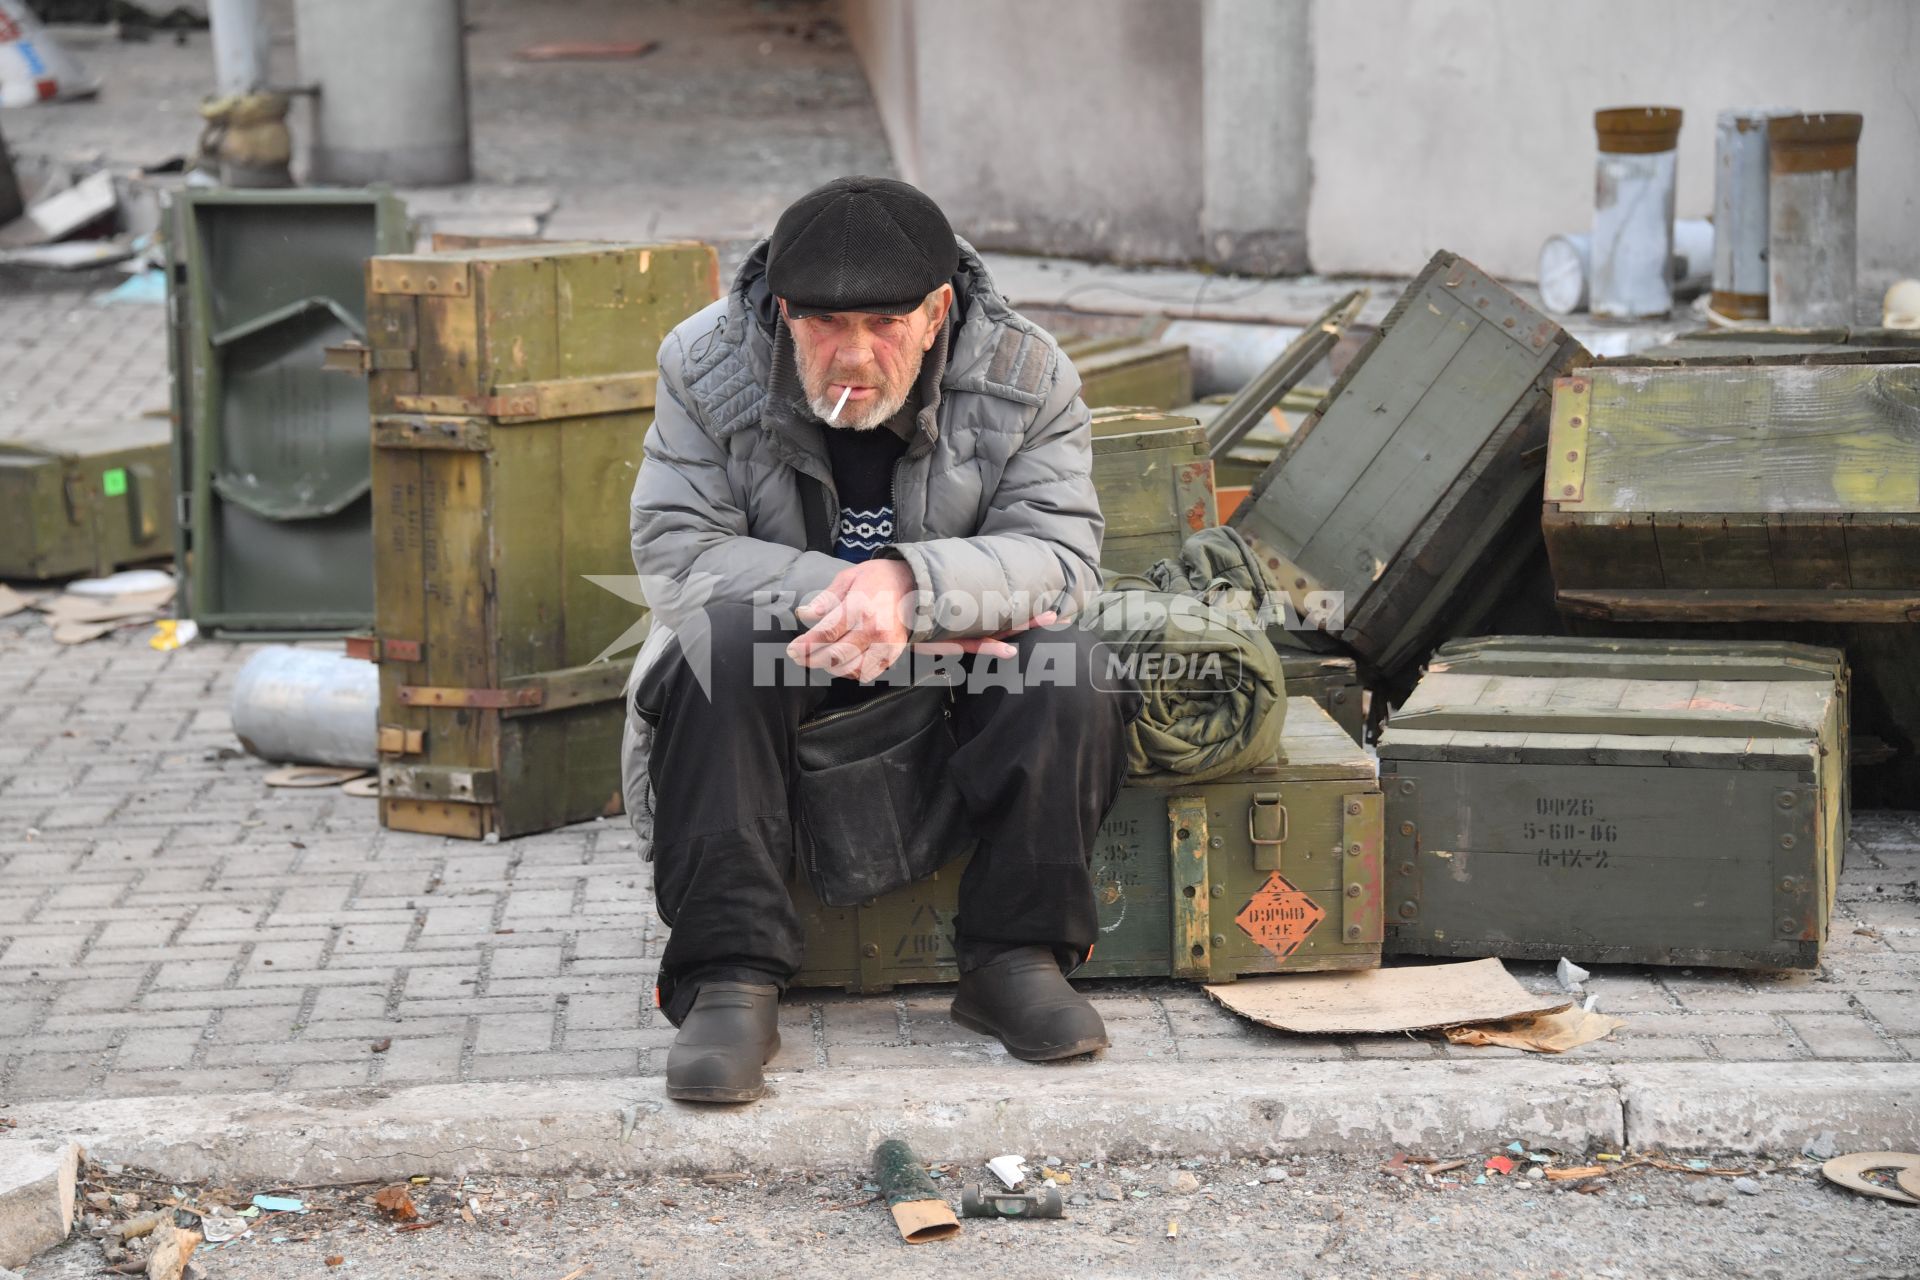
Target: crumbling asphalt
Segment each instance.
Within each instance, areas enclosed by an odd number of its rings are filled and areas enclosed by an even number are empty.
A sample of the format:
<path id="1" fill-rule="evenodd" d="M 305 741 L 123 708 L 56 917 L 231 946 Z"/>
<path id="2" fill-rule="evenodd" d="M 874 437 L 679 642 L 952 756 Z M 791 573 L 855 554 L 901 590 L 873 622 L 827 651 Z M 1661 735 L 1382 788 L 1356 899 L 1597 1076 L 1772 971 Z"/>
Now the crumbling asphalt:
<path id="1" fill-rule="evenodd" d="M 965 1220 L 957 1238 L 914 1247 L 902 1243 L 862 1166 L 752 1174 L 724 1169 L 704 1178 L 657 1176 L 505 1179 L 484 1175 L 406 1185 L 421 1217 L 405 1230 L 370 1203 L 383 1186 L 295 1190 L 310 1212 L 256 1217 L 251 1234 L 195 1256 L 207 1279 L 289 1280 L 325 1275 L 492 1280 L 583 1280 L 639 1275 L 690 1277 L 779 1274 L 805 1280 L 905 1271 L 924 1276 L 1372 1276 L 1657 1277 L 1683 1275 L 1782 1278 L 1911 1276 L 1920 1268 L 1920 1212 L 1825 1185 L 1811 1162 L 1717 1164 L 1722 1176 L 1639 1166 L 1587 1184 L 1483 1174 L 1487 1151 L 1412 1153 L 1468 1161 L 1459 1170 L 1382 1172 L 1376 1159 L 1286 1157 L 1241 1161 L 1096 1161 L 1064 1149 L 1051 1155 L 1069 1177 L 1065 1220 L 1026 1222 Z M 29 1280 L 77 1280 L 100 1272 L 100 1248 L 86 1229 L 28 1269 Z M 127 1171 L 100 1178 L 93 1186 L 132 1189 L 205 1206 L 208 1188 L 142 1184 Z M 980 1167 L 949 1165 L 935 1183 L 957 1205 L 962 1184 L 990 1176 Z M 1589 1156 L 1535 1151 L 1544 1171 Z M 110 1220 L 134 1210 L 110 1204 L 89 1213 Z M 214 1190 L 244 1205 L 256 1188 Z"/>

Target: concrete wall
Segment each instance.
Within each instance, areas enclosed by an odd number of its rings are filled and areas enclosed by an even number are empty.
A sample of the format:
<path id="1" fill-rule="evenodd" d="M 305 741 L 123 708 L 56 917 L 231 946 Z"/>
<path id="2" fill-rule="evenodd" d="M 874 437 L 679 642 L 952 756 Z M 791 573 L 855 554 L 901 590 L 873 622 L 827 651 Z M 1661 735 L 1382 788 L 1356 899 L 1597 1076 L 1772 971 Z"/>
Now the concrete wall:
<path id="1" fill-rule="evenodd" d="M 1920 270 L 1920 88 L 1920 0 L 1263 0 L 842 0 L 843 19 L 868 71 L 901 173 L 939 198 L 962 233 L 989 247 L 1136 261 L 1199 262 L 1256 273 L 1301 271 L 1410 274 L 1445 246 L 1504 276 L 1531 280 L 1541 240 L 1591 223 L 1595 108 L 1648 102 L 1684 108 L 1677 214 L 1702 217 L 1711 209 L 1713 116 L 1724 107 L 1764 104 L 1865 112 L 1860 184 L 1860 269 L 1864 286 Z"/>
<path id="2" fill-rule="evenodd" d="M 963 233 L 983 245 L 1072 255 L 1099 254 L 1125 259 L 1186 258 L 1197 254 L 1202 193 L 1200 11 L 1198 5 L 1150 0 L 971 0 L 966 4 L 918 3 L 914 14 L 919 63 L 921 181 Z"/>
<path id="3" fill-rule="evenodd" d="M 1311 7 L 1307 0 L 1203 0 L 1202 139 L 1204 174 L 1201 226 L 1205 261 L 1232 270 L 1263 274 L 1304 270 L 1307 262 L 1306 217 L 1312 179 L 1308 155 L 1313 76 L 1306 56 L 1310 45 Z"/>
<path id="4" fill-rule="evenodd" d="M 1463 253 L 1497 274 L 1532 279 L 1539 243 L 1550 233 L 1587 227 L 1591 222 L 1595 108 L 1635 103 L 1683 107 L 1676 215 L 1706 217 L 1712 201 L 1714 116 L 1725 107 L 1780 104 L 1811 110 L 1852 110 L 1867 116 L 1860 151 L 1860 269 L 1863 282 L 1920 271 L 1920 92 L 1913 83 L 1920 63 L 1920 6 L 1905 0 L 1563 0 L 1548 5 L 1486 0 L 1323 0 L 1315 5 L 1310 253 L 1318 271 L 1410 273 L 1441 246 Z"/>
<path id="5" fill-rule="evenodd" d="M 1250 271 L 1298 270 L 1304 263 L 1307 75 L 1286 65 L 1306 58 L 1307 0 L 867 0 L 842 0 L 842 18 L 869 74 L 901 173 L 939 199 L 960 233 L 984 247 L 1159 262 L 1207 261 Z"/>
<path id="6" fill-rule="evenodd" d="M 841 5 L 841 17 L 850 41 L 865 70 L 901 178 L 918 186 L 919 130 L 914 4 L 909 0 L 872 0 Z"/>

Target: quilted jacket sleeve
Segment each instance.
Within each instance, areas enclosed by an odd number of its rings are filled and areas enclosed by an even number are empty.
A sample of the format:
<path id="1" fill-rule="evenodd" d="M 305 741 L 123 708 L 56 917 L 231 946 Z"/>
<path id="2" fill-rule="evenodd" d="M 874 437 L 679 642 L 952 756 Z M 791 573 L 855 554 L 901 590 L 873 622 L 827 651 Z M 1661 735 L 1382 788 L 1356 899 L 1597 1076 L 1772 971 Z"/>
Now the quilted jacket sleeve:
<path id="1" fill-rule="evenodd" d="M 631 503 L 631 549 L 638 574 L 667 578 L 713 603 L 752 603 L 761 592 L 793 592 L 799 602 L 825 587 L 847 564 L 832 556 L 751 537 L 741 499 L 730 482 L 725 443 L 713 436 L 692 405 L 684 384 L 682 339 L 676 331 L 663 342 L 659 354 L 660 378 L 654 422 L 646 437 L 645 456 L 638 471 Z"/>
<path id="2" fill-rule="evenodd" d="M 1080 397 L 1080 381 L 1069 360 L 1055 351 L 1046 396 L 1000 478 L 981 526 L 975 536 L 897 543 L 880 553 L 904 560 L 913 570 L 917 590 L 932 602 L 914 631 L 915 640 L 946 639 L 997 632 L 1021 623 L 1032 615 L 1052 608 L 1064 618 L 1077 614 L 1100 583 L 1098 564 L 1104 524 L 1093 485 L 1090 413 Z"/>

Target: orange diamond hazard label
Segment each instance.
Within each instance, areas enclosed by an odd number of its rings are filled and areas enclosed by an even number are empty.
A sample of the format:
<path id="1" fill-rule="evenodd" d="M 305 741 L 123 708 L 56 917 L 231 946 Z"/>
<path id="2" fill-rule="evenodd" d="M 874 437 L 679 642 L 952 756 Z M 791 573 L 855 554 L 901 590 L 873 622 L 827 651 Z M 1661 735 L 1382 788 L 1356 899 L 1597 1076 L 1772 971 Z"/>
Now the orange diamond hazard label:
<path id="1" fill-rule="evenodd" d="M 1284 961 L 1298 949 L 1327 913 L 1319 905 L 1276 871 L 1235 917 L 1236 923 L 1261 947 L 1277 960 Z"/>

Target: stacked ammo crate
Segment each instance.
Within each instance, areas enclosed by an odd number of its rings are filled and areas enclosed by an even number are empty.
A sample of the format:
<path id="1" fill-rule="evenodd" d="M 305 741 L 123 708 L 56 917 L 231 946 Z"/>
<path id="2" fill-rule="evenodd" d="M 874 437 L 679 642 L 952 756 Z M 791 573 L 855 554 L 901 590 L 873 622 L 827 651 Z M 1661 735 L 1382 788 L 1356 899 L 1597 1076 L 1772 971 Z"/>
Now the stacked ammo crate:
<path id="1" fill-rule="evenodd" d="M 1386 952 L 1791 968 L 1818 963 L 1848 829 L 1852 657 L 1867 667 L 1862 707 L 1875 725 L 1920 732 L 1920 556 L 1920 388 L 1911 343 L 1846 332 L 1693 337 L 1642 360 L 1596 362 L 1559 328 L 1458 257 L 1437 255 L 1230 518 L 1334 646 L 1356 658 L 1377 702 L 1398 702 L 1379 744 L 1386 823 Z"/>
<path id="2" fill-rule="evenodd" d="M 591 578 L 631 576 L 627 506 L 656 398 L 656 350 L 669 329 L 718 295 L 714 251 L 697 243 L 642 246 L 537 244 L 372 258 L 367 267 L 368 368 L 372 399 L 376 633 L 368 654 L 380 663 L 381 820 L 387 827 L 473 839 L 520 834 L 617 811 L 624 665 L 601 658 L 641 617 L 640 608 Z"/>
<path id="3" fill-rule="evenodd" d="M 1382 799 L 1369 755 L 1311 699 L 1294 697 L 1287 708 L 1281 756 L 1268 766 L 1202 784 L 1165 776 L 1130 780 L 1099 830 L 1092 866 L 1101 938 L 1077 977 L 1169 976 L 1217 983 L 1260 974 L 1377 967 L 1382 937 L 1381 886 Z M 800 875 L 791 883 L 805 929 L 805 962 L 795 984 L 877 991 L 901 983 L 952 981 L 957 976 L 951 937 L 963 860 L 912 886 L 851 909 L 821 906 Z"/>

